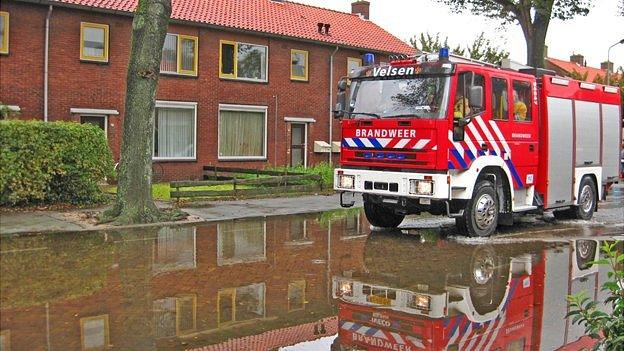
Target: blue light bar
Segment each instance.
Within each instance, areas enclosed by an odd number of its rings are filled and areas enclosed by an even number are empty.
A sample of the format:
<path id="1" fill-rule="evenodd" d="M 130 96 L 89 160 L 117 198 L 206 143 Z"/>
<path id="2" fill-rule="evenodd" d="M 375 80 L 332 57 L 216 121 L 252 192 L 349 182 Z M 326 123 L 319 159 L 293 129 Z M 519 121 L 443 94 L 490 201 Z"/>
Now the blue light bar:
<path id="1" fill-rule="evenodd" d="M 365 66 L 369 66 L 374 64 L 375 62 L 375 57 L 373 53 L 367 53 L 363 55 L 363 65 Z"/>
<path id="2" fill-rule="evenodd" d="M 439 57 L 438 55 L 439 60 L 448 60 L 449 58 L 449 50 L 447 47 L 443 47 L 439 49 Z"/>

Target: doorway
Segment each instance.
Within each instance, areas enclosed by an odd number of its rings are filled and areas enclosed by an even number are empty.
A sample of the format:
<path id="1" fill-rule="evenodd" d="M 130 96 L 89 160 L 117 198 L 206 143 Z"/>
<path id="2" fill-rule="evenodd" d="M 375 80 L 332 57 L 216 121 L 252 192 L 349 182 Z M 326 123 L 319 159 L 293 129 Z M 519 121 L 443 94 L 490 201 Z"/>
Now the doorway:
<path id="1" fill-rule="evenodd" d="M 306 167 L 307 125 L 304 123 L 291 123 L 291 166 L 295 167 L 298 166 L 302 166 Z"/>

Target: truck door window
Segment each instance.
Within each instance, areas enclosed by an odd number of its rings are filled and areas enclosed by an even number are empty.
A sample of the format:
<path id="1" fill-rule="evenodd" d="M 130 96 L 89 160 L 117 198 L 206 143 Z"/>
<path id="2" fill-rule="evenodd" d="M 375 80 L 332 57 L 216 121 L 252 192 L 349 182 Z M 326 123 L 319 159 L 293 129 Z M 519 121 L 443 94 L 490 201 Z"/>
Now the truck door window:
<path id="1" fill-rule="evenodd" d="M 513 80 L 513 113 L 515 121 L 524 122 L 528 122 L 532 120 L 531 111 L 531 85 L 529 82 L 519 81 Z"/>
<path id="2" fill-rule="evenodd" d="M 508 84 L 506 79 L 500 78 L 492 78 L 492 102 L 491 107 L 492 111 L 492 118 L 495 120 L 509 120 L 509 110 L 508 106 L 509 102 L 508 95 Z"/>
<path id="3" fill-rule="evenodd" d="M 469 98 L 470 88 L 474 86 L 481 86 L 484 93 L 485 89 L 484 86 L 485 81 L 484 76 L 473 72 L 463 72 L 458 77 L 457 89 L 456 91 L 454 105 L 454 118 L 457 119 L 466 117 L 471 115 L 475 115 L 482 111 L 484 107 L 472 106 L 470 105 Z M 483 97 L 481 101 L 485 101 Z"/>

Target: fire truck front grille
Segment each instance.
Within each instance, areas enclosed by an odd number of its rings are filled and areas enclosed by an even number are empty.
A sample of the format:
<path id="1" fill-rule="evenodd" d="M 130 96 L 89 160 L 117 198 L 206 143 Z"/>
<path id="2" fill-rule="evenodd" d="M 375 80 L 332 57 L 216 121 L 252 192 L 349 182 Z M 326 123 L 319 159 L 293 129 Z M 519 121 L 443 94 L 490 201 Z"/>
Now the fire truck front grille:
<path id="1" fill-rule="evenodd" d="M 374 190 L 372 189 L 394 192 L 398 192 L 398 183 L 375 182 L 370 181 L 365 181 L 364 184 L 364 189 L 367 190 Z"/>

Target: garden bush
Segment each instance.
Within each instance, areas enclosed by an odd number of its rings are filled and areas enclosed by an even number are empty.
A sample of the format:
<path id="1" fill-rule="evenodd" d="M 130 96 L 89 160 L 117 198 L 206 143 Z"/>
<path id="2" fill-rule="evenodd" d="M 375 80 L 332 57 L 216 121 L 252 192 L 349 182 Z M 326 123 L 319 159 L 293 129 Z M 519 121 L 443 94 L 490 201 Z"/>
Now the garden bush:
<path id="1" fill-rule="evenodd" d="M 21 205 L 63 203 L 80 204 L 90 204 L 100 202 L 105 198 L 98 184 L 106 178 L 113 175 L 113 159 L 103 131 L 96 126 L 69 122 L 51 122 L 12 120 L 1 120 L 0 125 L 0 205 Z"/>

